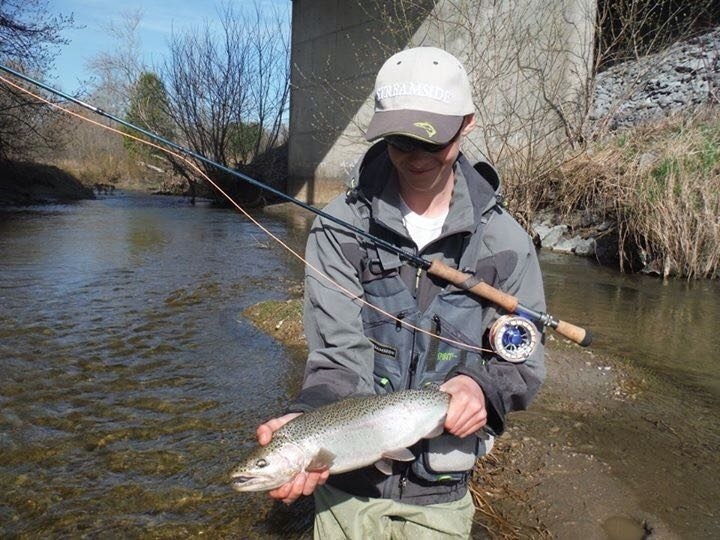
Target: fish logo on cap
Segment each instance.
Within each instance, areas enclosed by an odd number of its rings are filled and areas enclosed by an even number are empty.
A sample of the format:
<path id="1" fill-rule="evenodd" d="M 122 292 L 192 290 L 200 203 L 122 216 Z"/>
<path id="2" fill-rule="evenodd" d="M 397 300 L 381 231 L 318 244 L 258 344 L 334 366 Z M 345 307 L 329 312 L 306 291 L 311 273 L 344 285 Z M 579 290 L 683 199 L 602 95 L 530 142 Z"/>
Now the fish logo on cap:
<path id="1" fill-rule="evenodd" d="M 427 122 L 417 122 L 413 124 L 413 125 L 420 128 L 425 130 L 427 133 L 428 138 L 432 138 L 437 132 L 435 128 L 431 123 Z"/>

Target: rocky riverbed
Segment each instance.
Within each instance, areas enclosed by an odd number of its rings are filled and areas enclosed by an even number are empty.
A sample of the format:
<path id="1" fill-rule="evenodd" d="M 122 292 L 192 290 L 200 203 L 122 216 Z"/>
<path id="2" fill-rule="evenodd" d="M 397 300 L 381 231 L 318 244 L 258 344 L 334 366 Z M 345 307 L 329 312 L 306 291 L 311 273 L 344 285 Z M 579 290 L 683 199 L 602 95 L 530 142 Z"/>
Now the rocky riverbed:
<path id="1" fill-rule="evenodd" d="M 641 123 L 659 120 L 671 115 L 708 103 L 718 103 L 720 99 L 720 27 L 711 32 L 673 45 L 664 51 L 644 57 L 637 61 L 618 64 L 598 74 L 595 81 L 595 93 L 590 118 L 595 124 L 597 130 L 615 130 L 635 126 Z"/>
<path id="2" fill-rule="evenodd" d="M 590 122 L 587 137 L 593 139 L 645 125 L 662 122 L 675 116 L 692 114 L 698 110 L 720 103 L 720 27 L 713 31 L 686 41 L 677 43 L 663 51 L 637 60 L 618 64 L 598 74 L 595 80 L 593 103 L 589 116 Z M 616 224 L 611 221 L 593 221 L 593 211 L 563 220 L 548 212 L 541 212 L 535 219 L 532 226 L 537 244 L 548 250 L 597 258 L 603 264 L 618 265 Z M 643 273 L 658 273 L 657 267 L 651 263 L 639 268 Z"/>

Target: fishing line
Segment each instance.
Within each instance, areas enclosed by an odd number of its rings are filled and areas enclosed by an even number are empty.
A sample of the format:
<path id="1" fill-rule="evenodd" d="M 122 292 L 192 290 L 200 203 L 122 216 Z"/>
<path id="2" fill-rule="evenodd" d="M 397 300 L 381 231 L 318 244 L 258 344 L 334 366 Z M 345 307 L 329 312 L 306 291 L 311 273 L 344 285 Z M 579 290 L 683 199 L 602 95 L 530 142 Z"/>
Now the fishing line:
<path id="1" fill-rule="evenodd" d="M 492 350 L 451 339 L 413 325 L 370 303 L 334 280 L 316 267 L 280 238 L 255 219 L 202 170 L 198 165 L 185 156 L 168 148 L 94 120 L 62 106 L 15 83 L 0 75 L 0 81 L 56 109 L 94 125 L 159 150 L 184 161 L 227 200 L 236 209 L 262 231 L 274 240 L 319 276 L 341 292 L 352 301 L 357 301 L 401 325 L 409 329 L 420 332 L 454 346 L 478 352 L 496 352 Z M 74 99 L 97 113 L 98 109 Z M 143 130 L 129 124 L 128 126 L 142 132 Z"/>
<path id="2" fill-rule="evenodd" d="M 279 198 L 297 205 L 370 241 L 375 245 L 397 255 L 401 259 L 422 270 L 480 298 L 491 302 L 518 318 L 524 318 L 534 322 L 539 327 L 550 327 L 561 335 L 582 346 L 588 346 L 592 341 L 592 336 L 586 329 L 556 318 L 548 313 L 540 312 L 522 304 L 518 298 L 496 288 L 474 275 L 451 267 L 436 258 L 431 261 L 402 248 L 359 227 L 306 203 L 240 172 L 229 168 L 157 134 L 135 125 L 5 66 L 0 65 L 0 69 L 16 77 L 92 111 L 113 121 L 179 152 L 243 180 L 252 185 L 273 194 Z M 219 191 L 237 208 L 235 201 L 220 190 Z M 478 348 L 465 343 L 466 347 Z M 447 342 L 447 338 L 438 338 Z M 211 180 L 211 185 L 218 188 Z M 26 90 L 17 86 L 22 91 Z"/>

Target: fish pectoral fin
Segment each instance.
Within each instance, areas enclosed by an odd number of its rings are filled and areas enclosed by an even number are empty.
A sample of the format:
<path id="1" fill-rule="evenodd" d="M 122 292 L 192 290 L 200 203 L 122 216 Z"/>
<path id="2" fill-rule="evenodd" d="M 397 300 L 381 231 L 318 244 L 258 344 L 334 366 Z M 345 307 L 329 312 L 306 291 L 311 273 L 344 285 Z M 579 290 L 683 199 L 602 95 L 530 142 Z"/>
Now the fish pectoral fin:
<path id="1" fill-rule="evenodd" d="M 399 461 L 413 461 L 415 458 L 414 454 L 407 448 L 402 448 L 394 450 L 387 451 L 382 454 L 382 457 L 387 459 Z"/>
<path id="2" fill-rule="evenodd" d="M 381 459 L 374 464 L 377 469 L 381 472 L 388 476 L 392 475 L 392 461 L 389 459 Z"/>
<path id="3" fill-rule="evenodd" d="M 321 448 L 306 467 L 305 470 L 309 472 L 322 470 L 330 468 L 332 465 L 336 456 L 331 452 L 327 449 Z"/>

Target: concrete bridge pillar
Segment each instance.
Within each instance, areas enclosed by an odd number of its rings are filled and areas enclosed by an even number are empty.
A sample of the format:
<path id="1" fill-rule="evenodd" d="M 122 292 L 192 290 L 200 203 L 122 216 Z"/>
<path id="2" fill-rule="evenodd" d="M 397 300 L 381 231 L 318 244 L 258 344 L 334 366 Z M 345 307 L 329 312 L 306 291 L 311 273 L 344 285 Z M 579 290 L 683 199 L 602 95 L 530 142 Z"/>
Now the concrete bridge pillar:
<path id="1" fill-rule="evenodd" d="M 470 159 L 489 159 L 502 169 L 523 156 L 543 151 L 566 134 L 566 129 L 583 113 L 583 98 L 591 64 L 593 26 L 596 9 L 595 0 L 294 0 L 292 18 L 290 129 L 288 186 L 290 194 L 313 204 L 323 203 L 344 190 L 343 178 L 368 146 L 362 136 L 373 111 L 373 89 L 375 74 L 386 58 L 404 48 L 423 45 L 443 47 L 465 63 L 474 86 L 478 126 L 463 149 Z"/>

